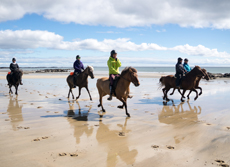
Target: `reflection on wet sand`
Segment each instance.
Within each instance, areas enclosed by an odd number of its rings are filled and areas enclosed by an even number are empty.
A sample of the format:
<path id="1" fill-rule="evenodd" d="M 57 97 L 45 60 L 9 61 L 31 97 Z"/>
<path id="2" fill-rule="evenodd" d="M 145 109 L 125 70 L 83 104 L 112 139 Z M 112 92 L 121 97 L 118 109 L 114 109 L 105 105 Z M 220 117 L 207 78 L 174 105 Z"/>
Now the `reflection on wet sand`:
<path id="1" fill-rule="evenodd" d="M 164 103 L 164 105 L 161 111 L 158 116 L 159 122 L 167 124 L 180 125 L 184 126 L 186 123 L 186 125 L 193 124 L 198 122 L 198 114 L 201 114 L 201 108 L 202 107 L 198 106 L 198 110 L 196 106 L 193 107 L 193 109 L 188 101 L 187 104 L 189 108 L 190 109 L 184 110 L 184 108 L 183 108 L 186 103 L 181 103 L 177 106 L 176 106 L 173 104 L 172 106 L 168 106 L 167 103 Z"/>
<path id="2" fill-rule="evenodd" d="M 72 104 L 69 100 L 69 109 L 67 115 L 73 117 L 73 118 L 74 119 L 70 118 L 67 119 L 70 124 L 74 129 L 74 134 L 73 134 L 76 139 L 76 143 L 79 144 L 80 144 L 80 138 L 84 133 L 88 136 L 87 137 L 91 136 L 93 132 L 93 128 L 92 126 L 88 126 L 88 124 L 84 124 L 84 125 L 78 123 L 76 120 L 81 121 L 88 121 L 88 113 L 90 112 L 91 108 L 91 106 L 90 106 L 88 111 L 86 112 L 81 112 L 81 108 L 78 102 L 76 100 L 77 106 L 78 104 L 78 109 L 76 110 L 75 111 L 74 102 Z M 76 111 L 77 113 L 77 114 L 75 113 Z"/>
<path id="3" fill-rule="evenodd" d="M 101 122 L 99 122 L 99 127 L 96 136 L 96 138 L 98 142 L 106 147 L 106 151 L 108 152 L 107 159 L 107 165 L 108 167 L 112 167 L 116 166 L 118 159 L 118 157 L 120 157 L 122 161 L 126 163 L 126 165 L 130 165 L 134 163 L 138 152 L 136 149 L 130 150 L 129 148 L 129 144 L 127 140 L 128 140 L 126 136 L 123 137 L 119 136 L 120 131 L 121 132 L 127 133 L 131 130 L 128 130 L 126 129 L 128 117 L 127 119 L 126 117 L 124 125 L 122 125 L 118 124 L 117 126 L 121 127 L 121 131 L 115 130 L 110 130 L 108 126 L 108 125 L 105 124 Z"/>
<path id="4" fill-rule="evenodd" d="M 166 101 L 165 103 L 164 101 L 164 105 L 161 111 L 158 115 L 158 119 L 160 123 L 169 124 L 175 125 L 174 126 L 174 128 L 178 128 L 178 129 L 187 127 L 192 126 L 198 123 L 199 122 L 198 117 L 199 114 L 201 114 L 201 107 L 199 106 L 197 107 L 195 106 L 192 108 L 189 102 L 187 102 L 188 108 L 189 109 L 184 110 L 184 108 L 186 103 L 181 103 L 177 106 L 174 105 L 174 103 L 172 103 L 172 106 L 167 105 Z M 185 134 L 181 134 L 180 131 L 176 131 L 175 133 L 177 133 L 178 132 L 178 134 L 174 136 L 174 139 L 176 144 L 180 143 L 184 139 L 186 135 Z"/>
<path id="5" fill-rule="evenodd" d="M 17 128 L 22 121 L 23 121 L 22 110 L 23 105 L 21 105 L 19 106 L 18 100 L 17 98 L 13 99 L 14 98 L 10 96 L 9 105 L 8 103 L 7 113 L 10 119 L 10 120 L 13 130 L 17 130 Z"/>

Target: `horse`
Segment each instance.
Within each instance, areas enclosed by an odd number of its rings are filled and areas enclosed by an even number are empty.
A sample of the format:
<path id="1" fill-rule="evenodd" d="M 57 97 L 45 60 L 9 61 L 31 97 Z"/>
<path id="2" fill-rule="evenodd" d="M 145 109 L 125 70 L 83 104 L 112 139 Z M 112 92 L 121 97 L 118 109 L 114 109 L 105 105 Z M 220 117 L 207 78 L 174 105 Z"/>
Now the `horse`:
<path id="1" fill-rule="evenodd" d="M 16 91 L 15 92 L 16 95 L 18 95 L 18 89 L 23 73 L 23 71 L 21 70 L 16 70 L 12 73 L 14 74 L 10 74 L 8 73 L 6 77 L 6 78 L 9 84 L 8 83 L 9 87 L 9 93 L 12 93 L 13 95 L 13 91 L 11 89 L 12 86 L 14 86 Z"/>
<path id="2" fill-rule="evenodd" d="M 86 88 L 87 91 L 89 95 L 91 102 L 92 100 L 92 98 L 89 91 L 88 86 L 88 76 L 90 76 L 92 80 L 93 78 L 94 80 L 94 73 L 93 75 L 94 68 L 91 66 L 87 66 L 87 68 L 81 73 L 77 76 L 76 86 L 80 87 L 79 88 L 79 94 L 77 98 L 76 96 L 76 100 L 80 97 L 81 93 L 81 90 L 83 87 Z M 74 94 L 73 96 L 72 88 L 74 87 L 73 80 L 74 75 L 73 77 L 73 75 L 69 75 L 66 80 L 68 84 L 69 88 L 68 99 L 70 95 L 71 92 L 72 95 L 73 100 L 74 98 Z"/>
<path id="3" fill-rule="evenodd" d="M 196 78 L 200 76 L 200 77 L 205 76 L 205 75 L 199 66 L 195 66 L 182 80 L 181 82 L 181 86 L 183 90 L 183 93 L 181 94 L 180 89 L 178 89 L 179 93 L 183 96 L 181 98 L 182 103 L 184 101 L 183 99 L 185 91 L 187 90 L 191 90 L 196 92 L 196 97 L 194 99 L 195 101 L 198 97 L 198 93 L 196 89 L 195 90 L 196 85 L 196 81 L 195 83 Z M 169 100 L 167 96 L 168 91 L 172 88 L 176 88 L 176 77 L 175 79 L 174 75 L 167 75 L 169 76 L 165 76 L 161 77 L 159 81 L 161 85 L 161 87 L 165 86 L 162 90 L 164 95 L 163 98 L 164 99 L 166 99 L 166 101 L 170 101 Z"/>
<path id="4" fill-rule="evenodd" d="M 200 89 L 199 97 L 202 93 L 202 89 L 203 88 L 199 87 L 199 83 L 202 78 L 202 76 L 200 76 L 196 78 L 195 83 L 195 89 Z M 205 75 L 204 78 L 205 79 L 208 81 L 209 79 L 210 81 L 210 78 L 208 74 L 207 73 L 206 69 L 201 69 Z M 192 90 L 190 90 L 189 94 L 187 96 L 188 99 L 190 99 L 189 96 L 191 94 Z M 174 88 L 171 94 L 169 95 L 173 95 L 175 90 L 175 88 Z"/>
<path id="5" fill-rule="evenodd" d="M 127 99 L 129 96 L 129 88 L 131 81 L 136 87 L 140 85 L 138 78 L 137 71 L 135 68 L 131 67 L 126 67 L 121 73 L 120 78 L 117 84 L 117 86 L 115 90 L 115 94 L 117 99 L 121 101 L 124 104 L 120 106 L 117 107 L 122 109 L 125 105 L 126 116 L 130 117 L 130 115 L 127 110 Z M 104 77 L 98 79 L 96 84 L 100 98 L 99 99 L 99 103 L 98 107 L 101 107 L 103 112 L 105 112 L 105 110 L 102 103 L 102 97 L 110 94 L 110 92 L 109 88 L 110 82 L 108 77 Z"/>

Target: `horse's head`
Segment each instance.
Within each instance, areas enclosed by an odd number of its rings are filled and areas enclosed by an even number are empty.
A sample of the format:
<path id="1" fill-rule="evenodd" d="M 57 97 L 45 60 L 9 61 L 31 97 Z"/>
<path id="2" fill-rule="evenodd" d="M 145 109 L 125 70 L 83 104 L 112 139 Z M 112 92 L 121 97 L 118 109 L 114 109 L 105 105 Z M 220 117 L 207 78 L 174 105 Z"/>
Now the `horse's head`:
<path id="1" fill-rule="evenodd" d="M 205 76 L 205 74 L 199 66 L 195 66 L 192 71 L 194 72 L 196 76 L 202 76 L 200 77 Z"/>
<path id="2" fill-rule="evenodd" d="M 90 79 L 94 79 L 94 73 L 93 75 L 94 68 L 91 66 L 87 66 L 86 71 L 87 69 L 87 74 L 92 78 Z"/>
<path id="3" fill-rule="evenodd" d="M 128 81 L 129 79 L 131 83 L 132 82 L 136 87 L 140 85 L 138 78 L 137 71 L 135 68 L 131 67 L 127 67 L 121 72 L 124 73 L 128 73 L 127 77 L 128 75 Z"/>
<path id="4" fill-rule="evenodd" d="M 210 80 L 210 78 L 206 70 L 207 69 L 202 69 L 202 70 L 205 75 L 204 74 L 204 79 L 209 80 Z"/>

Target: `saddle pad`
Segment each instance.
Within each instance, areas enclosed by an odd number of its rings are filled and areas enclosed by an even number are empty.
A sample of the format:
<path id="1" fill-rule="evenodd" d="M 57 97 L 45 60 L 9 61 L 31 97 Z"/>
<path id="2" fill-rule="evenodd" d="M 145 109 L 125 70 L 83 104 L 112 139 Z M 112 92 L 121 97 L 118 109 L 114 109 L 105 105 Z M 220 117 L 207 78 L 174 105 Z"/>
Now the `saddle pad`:
<path id="1" fill-rule="evenodd" d="M 70 75 L 74 75 L 74 72 L 70 72 Z"/>
<path id="2" fill-rule="evenodd" d="M 8 74 L 11 74 L 11 72 L 8 72 Z"/>

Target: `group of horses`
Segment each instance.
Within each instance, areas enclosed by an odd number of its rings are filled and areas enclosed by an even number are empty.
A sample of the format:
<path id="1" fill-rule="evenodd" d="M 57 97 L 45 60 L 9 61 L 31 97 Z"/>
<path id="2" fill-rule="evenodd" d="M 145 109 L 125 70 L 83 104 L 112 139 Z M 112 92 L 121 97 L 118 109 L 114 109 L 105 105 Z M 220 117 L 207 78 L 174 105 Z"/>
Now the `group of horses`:
<path id="1" fill-rule="evenodd" d="M 164 95 L 163 98 L 164 100 L 169 101 L 169 99 L 167 95 L 168 91 L 172 88 L 174 89 L 170 95 L 174 94 L 175 89 L 178 89 L 178 91 L 181 95 L 181 101 L 183 101 L 184 95 L 187 90 L 191 90 L 187 96 L 189 100 L 189 96 L 192 91 L 196 92 L 196 96 L 194 100 L 198 98 L 198 93 L 196 89 L 200 89 L 201 91 L 199 94 L 200 96 L 202 94 L 202 88 L 198 86 L 201 79 L 203 76 L 207 80 L 209 80 L 209 77 L 205 69 L 201 69 L 199 66 L 195 66 L 191 71 L 184 76 L 181 82 L 181 88 L 183 91 L 182 93 L 176 86 L 176 79 L 174 75 L 162 76 L 159 81 L 161 87 L 165 87 L 162 90 Z M 127 108 L 127 99 L 131 97 L 129 94 L 130 92 L 130 83 L 133 83 L 136 87 L 140 85 L 138 78 L 137 71 L 134 67 L 125 67 L 122 71 L 113 96 L 114 96 L 123 103 L 117 107 L 122 109 L 125 107 L 126 116 L 130 117 Z M 92 66 L 88 66 L 83 72 L 78 75 L 77 79 L 76 84 L 79 88 L 79 95 L 75 98 L 77 99 L 80 97 L 82 88 L 86 88 L 91 101 L 92 99 L 88 86 L 88 79 L 89 75 L 94 80 L 94 76 L 93 72 L 94 70 Z M 108 77 L 98 78 L 96 85 L 98 90 L 99 96 L 99 103 L 98 107 L 101 107 L 103 112 L 105 112 L 102 101 L 103 97 L 110 94 L 109 86 L 110 82 Z M 9 93 L 13 93 L 11 89 L 12 86 L 15 86 L 16 92 L 15 94 L 17 95 L 17 92 L 20 81 L 20 76 L 23 74 L 18 71 L 11 76 L 7 75 L 7 79 L 9 83 L 9 87 L 10 89 Z M 74 100 L 74 96 L 72 90 L 74 86 L 73 81 L 73 75 L 69 75 L 66 80 L 69 87 L 68 98 L 72 93 L 72 97 Z"/>

